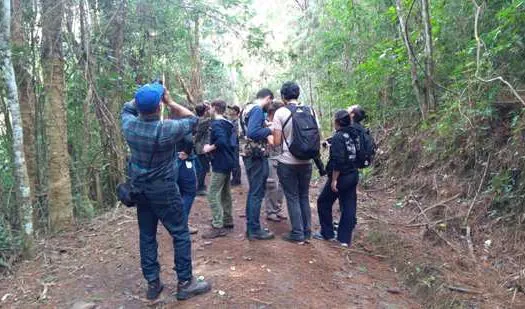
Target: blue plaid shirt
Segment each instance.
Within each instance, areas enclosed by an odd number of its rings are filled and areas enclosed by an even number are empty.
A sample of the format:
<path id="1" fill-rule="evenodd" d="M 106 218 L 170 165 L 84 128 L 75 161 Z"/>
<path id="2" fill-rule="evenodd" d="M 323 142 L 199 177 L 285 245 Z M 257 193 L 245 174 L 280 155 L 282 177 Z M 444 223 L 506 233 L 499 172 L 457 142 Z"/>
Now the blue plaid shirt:
<path id="1" fill-rule="evenodd" d="M 161 123 L 159 115 L 139 115 L 137 110 L 133 101 L 125 103 L 121 115 L 122 131 L 131 152 L 128 169 L 128 175 L 136 181 L 150 183 L 157 180 L 176 180 L 177 174 L 175 164 L 176 155 L 177 155 L 176 143 L 183 139 L 185 135 L 190 134 L 197 122 L 198 117 L 189 117 L 176 120 L 166 119 Z M 161 130 L 159 136 L 155 153 L 153 153 L 157 136 L 158 130 Z"/>

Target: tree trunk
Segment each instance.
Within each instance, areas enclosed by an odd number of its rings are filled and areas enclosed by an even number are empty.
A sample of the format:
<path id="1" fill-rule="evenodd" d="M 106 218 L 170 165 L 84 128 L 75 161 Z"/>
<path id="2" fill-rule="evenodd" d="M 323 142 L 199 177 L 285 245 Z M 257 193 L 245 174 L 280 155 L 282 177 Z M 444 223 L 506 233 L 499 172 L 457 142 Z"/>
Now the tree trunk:
<path id="1" fill-rule="evenodd" d="M 425 120 L 427 112 L 427 107 L 425 103 L 424 95 L 422 92 L 418 77 L 417 67 L 417 63 L 415 58 L 411 50 L 410 44 L 405 21 L 403 15 L 403 11 L 402 7 L 401 0 L 396 0 L 396 9 L 399 22 L 399 29 L 405 45 L 406 46 L 411 70 L 411 77 L 413 90 L 423 118 Z"/>
<path id="2" fill-rule="evenodd" d="M 36 139 L 35 121 L 36 117 L 35 110 L 35 95 L 34 86 L 30 72 L 27 67 L 28 49 L 29 45 L 25 37 L 22 27 L 22 18 L 24 9 L 21 4 L 21 0 L 12 0 L 12 21 L 11 36 L 13 51 L 14 51 L 13 58 L 14 69 L 17 81 L 19 102 L 22 120 L 24 141 L 24 149 L 30 188 L 31 190 L 31 202 L 35 203 L 35 197 L 37 180 Z"/>
<path id="3" fill-rule="evenodd" d="M 73 223 L 73 211 L 68 150 L 67 143 L 67 121 L 65 101 L 64 62 L 62 51 L 62 34 L 61 30 L 64 11 L 64 5 L 62 1 L 42 0 L 42 50 L 41 60 L 44 78 L 46 139 L 48 151 L 48 186 L 49 220 L 51 231 L 58 231 Z"/>
<path id="4" fill-rule="evenodd" d="M 432 30 L 430 14 L 429 0 L 421 0 L 422 6 L 421 10 L 422 12 L 422 19 L 424 26 L 425 47 L 424 51 L 425 57 L 425 89 L 426 101 L 427 101 L 429 110 L 436 111 L 436 102 L 434 82 L 434 66 L 433 51 Z"/>
<path id="5" fill-rule="evenodd" d="M 190 45 L 191 57 L 191 72 L 190 91 L 192 95 L 194 102 L 190 103 L 197 104 L 203 102 L 204 92 L 201 73 L 202 69 L 202 65 L 200 57 L 200 20 L 198 15 L 196 15 L 194 21 L 194 36 L 192 41 Z"/>
<path id="6" fill-rule="evenodd" d="M 4 81 L 6 86 L 7 96 L 7 100 L 10 116 L 10 122 L 12 127 L 14 160 L 17 200 L 20 206 L 20 216 L 23 227 L 26 248 L 30 249 L 32 245 L 33 233 L 33 210 L 31 196 L 31 189 L 29 181 L 25 159 L 24 148 L 23 123 L 18 100 L 18 91 L 14 73 L 13 64 L 11 58 L 11 52 L 9 44 L 10 34 L 10 26 L 11 4 L 10 0 L 3 0 L 0 12 L 1 21 L 0 30 L 0 55 Z"/>

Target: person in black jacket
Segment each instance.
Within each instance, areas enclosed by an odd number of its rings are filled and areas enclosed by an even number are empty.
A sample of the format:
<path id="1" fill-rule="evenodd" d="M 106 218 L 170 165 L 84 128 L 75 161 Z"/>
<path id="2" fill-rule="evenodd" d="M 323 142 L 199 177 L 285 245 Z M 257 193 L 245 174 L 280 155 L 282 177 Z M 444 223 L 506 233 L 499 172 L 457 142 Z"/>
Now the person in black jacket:
<path id="1" fill-rule="evenodd" d="M 194 152 L 194 146 L 192 134 L 187 134 L 184 139 L 177 143 L 177 154 L 176 165 L 178 173 L 177 182 L 181 196 L 184 213 L 186 216 L 185 220 L 188 220 L 192 206 L 196 196 L 197 190 L 196 162 L 197 158 Z M 190 234 L 195 234 L 199 231 L 194 227 L 188 224 Z"/>
<path id="2" fill-rule="evenodd" d="M 321 227 L 320 232 L 316 232 L 313 237 L 317 239 L 326 240 L 338 240 L 342 247 L 347 247 L 351 244 L 352 233 L 357 221 L 356 214 L 357 198 L 358 170 L 355 164 L 357 152 L 355 142 L 357 137 L 355 132 L 351 125 L 351 119 L 348 111 L 342 110 L 336 112 L 334 121 L 336 132 L 331 139 L 329 161 L 327 166 L 328 178 L 326 183 L 317 201 L 318 214 Z M 339 199 L 341 214 L 337 234 L 334 231 L 332 212 L 332 206 L 337 199 Z"/>
<path id="3" fill-rule="evenodd" d="M 214 119 L 211 124 L 210 143 L 203 146 L 203 151 L 212 155 L 211 163 L 212 167 L 212 172 L 208 196 L 208 200 L 212 213 L 212 227 L 211 231 L 203 235 L 203 238 L 208 239 L 225 236 L 228 229 L 233 229 L 232 202 L 230 183 L 231 171 L 237 164 L 238 157 L 237 154 L 238 140 L 232 123 L 224 117 L 227 105 L 225 101 L 220 100 L 216 100 L 211 103 L 211 111 Z"/>

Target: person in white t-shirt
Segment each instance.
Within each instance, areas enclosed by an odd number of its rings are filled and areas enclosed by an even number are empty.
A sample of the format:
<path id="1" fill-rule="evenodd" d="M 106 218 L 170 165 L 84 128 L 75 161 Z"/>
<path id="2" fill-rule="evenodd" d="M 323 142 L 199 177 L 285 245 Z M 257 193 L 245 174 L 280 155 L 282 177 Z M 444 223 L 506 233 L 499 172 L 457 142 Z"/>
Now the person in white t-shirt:
<path id="1" fill-rule="evenodd" d="M 274 131 L 273 137 L 275 145 L 282 145 L 283 153 L 277 158 L 278 164 L 277 171 L 280 183 L 281 184 L 286 198 L 289 218 L 291 225 L 291 231 L 282 238 L 288 241 L 301 244 L 307 241 L 311 238 L 311 210 L 309 202 L 309 189 L 312 173 L 312 164 L 311 160 L 302 160 L 298 159 L 289 151 L 288 146 L 292 143 L 293 137 L 293 127 L 291 117 L 290 105 L 301 105 L 298 99 L 300 95 L 300 89 L 297 83 L 293 82 L 285 82 L 281 88 L 281 97 L 286 106 L 277 110 L 274 117 L 272 127 Z"/>

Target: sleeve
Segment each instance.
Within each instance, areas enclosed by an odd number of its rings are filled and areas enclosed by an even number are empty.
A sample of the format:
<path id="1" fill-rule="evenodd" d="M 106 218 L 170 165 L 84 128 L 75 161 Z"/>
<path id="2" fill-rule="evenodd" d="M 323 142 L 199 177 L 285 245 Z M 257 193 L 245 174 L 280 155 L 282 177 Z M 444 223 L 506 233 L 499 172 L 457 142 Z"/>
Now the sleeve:
<path id="1" fill-rule="evenodd" d="M 221 126 L 220 122 L 214 122 L 212 126 L 213 145 L 215 145 L 217 149 L 222 149 L 227 147 L 228 145 L 228 136 L 226 133 L 225 129 Z"/>
<path id="2" fill-rule="evenodd" d="M 261 108 L 253 108 L 249 114 L 248 126 L 247 131 L 247 137 L 255 141 L 262 141 L 271 134 L 271 129 L 263 127 L 264 119 L 264 114 Z"/>
<path id="3" fill-rule="evenodd" d="M 345 150 L 346 146 L 344 140 L 337 134 L 333 136 L 332 141 L 330 148 L 330 158 L 333 163 L 334 170 L 339 170 L 338 167 L 340 167 L 344 166 L 346 160 L 345 159 L 345 154 L 346 154 Z"/>
<path id="4" fill-rule="evenodd" d="M 173 138 L 175 142 L 179 142 L 187 135 L 192 134 L 193 130 L 197 123 L 197 117 L 191 116 L 192 117 L 183 118 L 175 120 L 164 120 L 165 125 L 169 127 L 169 135 Z"/>
<path id="5" fill-rule="evenodd" d="M 121 120 L 122 130 L 125 135 L 126 130 L 130 123 L 138 117 L 138 112 L 135 105 L 134 101 L 130 101 L 130 102 L 125 103 L 122 109 L 121 114 Z"/>
<path id="6" fill-rule="evenodd" d="M 272 127 L 274 130 L 283 131 L 283 120 L 282 122 L 283 114 L 282 116 L 283 111 L 283 107 L 281 107 L 275 112 L 274 119 L 272 125 Z"/>

